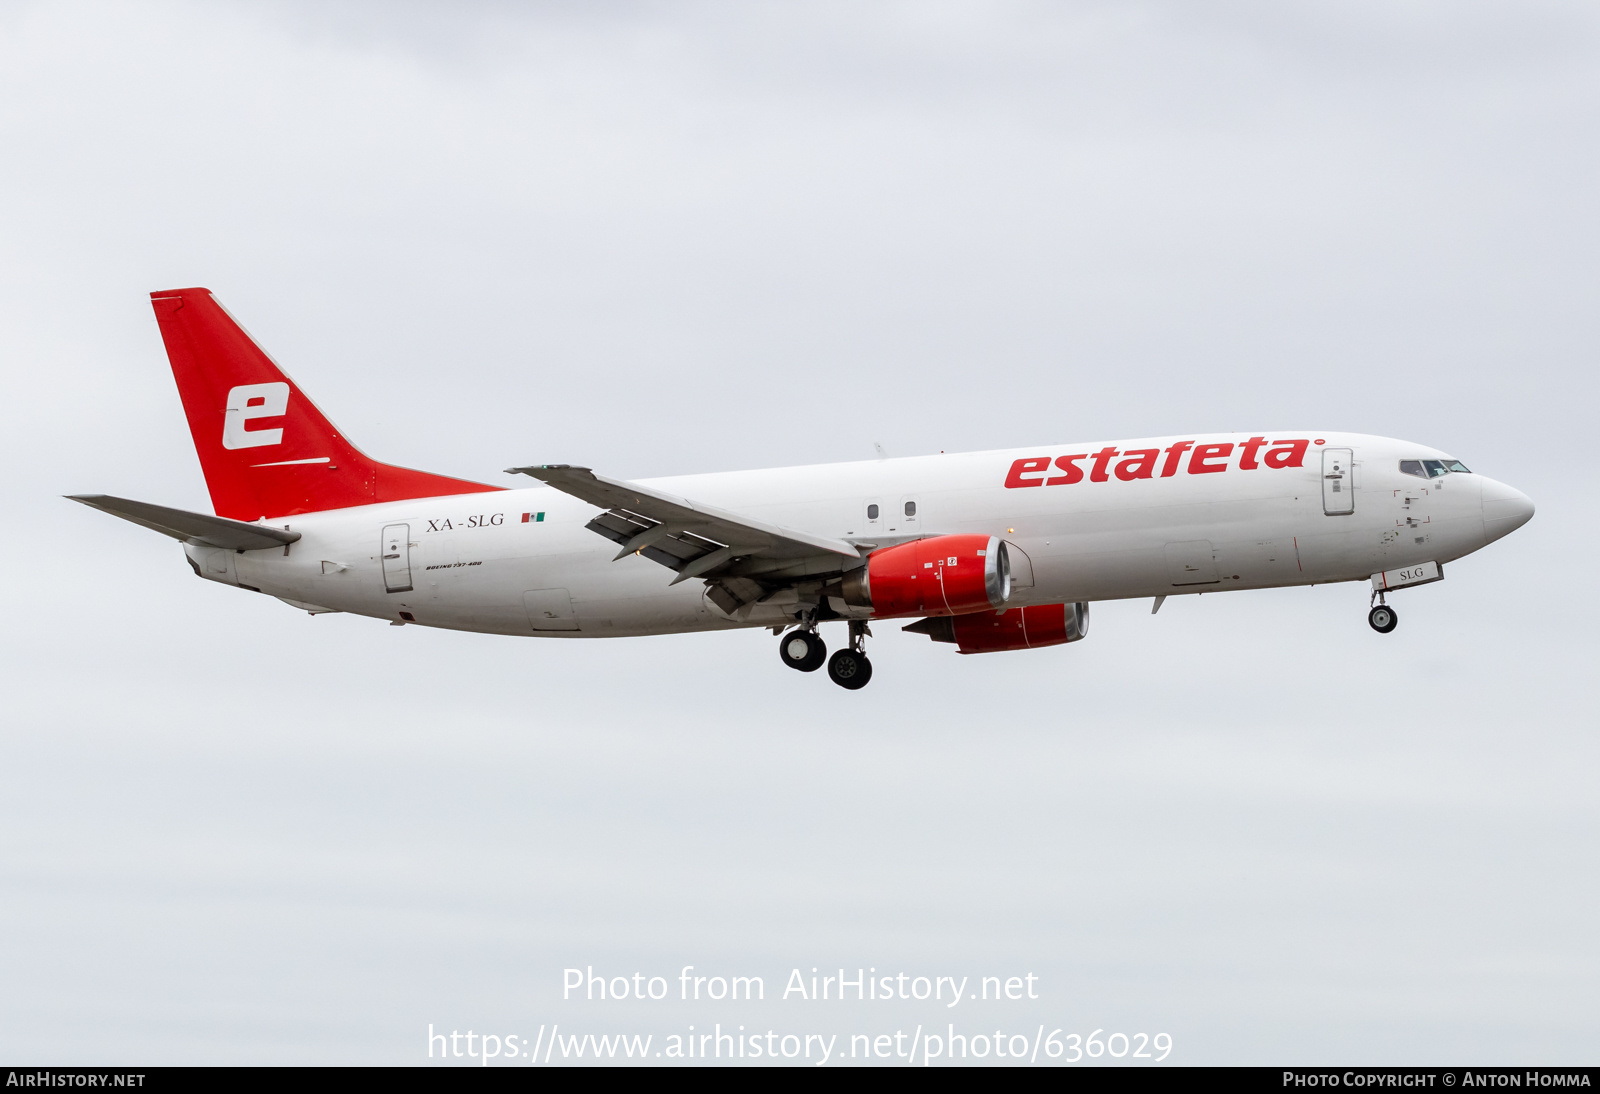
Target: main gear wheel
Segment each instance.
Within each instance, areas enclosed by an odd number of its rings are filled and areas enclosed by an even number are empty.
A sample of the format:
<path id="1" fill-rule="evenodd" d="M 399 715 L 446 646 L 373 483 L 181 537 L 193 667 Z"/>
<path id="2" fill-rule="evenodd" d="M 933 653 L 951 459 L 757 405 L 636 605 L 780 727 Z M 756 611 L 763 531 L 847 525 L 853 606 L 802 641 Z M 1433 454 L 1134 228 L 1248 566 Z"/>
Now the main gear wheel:
<path id="1" fill-rule="evenodd" d="M 827 658 L 826 645 L 816 632 L 802 628 L 796 628 L 783 635 L 779 643 L 780 656 L 785 665 L 802 672 L 812 672 L 821 667 Z"/>

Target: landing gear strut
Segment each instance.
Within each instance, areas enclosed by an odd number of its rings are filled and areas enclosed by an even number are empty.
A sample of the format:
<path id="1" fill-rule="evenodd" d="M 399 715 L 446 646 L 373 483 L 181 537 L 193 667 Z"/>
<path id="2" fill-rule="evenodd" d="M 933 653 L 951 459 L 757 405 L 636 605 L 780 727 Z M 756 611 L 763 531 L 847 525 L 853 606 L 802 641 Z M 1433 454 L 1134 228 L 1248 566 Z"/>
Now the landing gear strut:
<path id="1" fill-rule="evenodd" d="M 1383 602 L 1382 593 L 1376 594 L 1379 602 L 1369 610 L 1368 620 L 1369 624 L 1377 633 L 1386 634 L 1394 630 L 1397 625 L 1398 619 L 1397 613 Z"/>
<path id="2" fill-rule="evenodd" d="M 871 679 L 872 666 L 864 651 L 865 637 L 871 633 L 865 621 L 853 620 L 849 622 L 849 647 L 835 652 L 828 662 L 828 673 L 833 682 L 849 690 L 856 690 L 865 686 Z"/>
<path id="3" fill-rule="evenodd" d="M 812 672 L 822 666 L 827 656 L 826 646 L 814 629 L 803 625 L 781 636 L 779 646 L 780 657 L 785 665 L 803 672 Z"/>

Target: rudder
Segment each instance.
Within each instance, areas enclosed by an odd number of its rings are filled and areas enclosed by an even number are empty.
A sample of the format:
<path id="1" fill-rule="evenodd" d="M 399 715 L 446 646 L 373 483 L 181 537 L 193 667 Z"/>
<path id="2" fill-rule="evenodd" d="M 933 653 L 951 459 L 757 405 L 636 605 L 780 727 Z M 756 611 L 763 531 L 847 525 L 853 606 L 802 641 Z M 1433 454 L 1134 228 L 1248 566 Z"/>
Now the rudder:
<path id="1" fill-rule="evenodd" d="M 494 486 L 377 463 L 348 441 L 203 287 L 152 292 L 152 302 L 215 510 L 218 515 L 244 521 L 407 499 L 499 490 Z"/>

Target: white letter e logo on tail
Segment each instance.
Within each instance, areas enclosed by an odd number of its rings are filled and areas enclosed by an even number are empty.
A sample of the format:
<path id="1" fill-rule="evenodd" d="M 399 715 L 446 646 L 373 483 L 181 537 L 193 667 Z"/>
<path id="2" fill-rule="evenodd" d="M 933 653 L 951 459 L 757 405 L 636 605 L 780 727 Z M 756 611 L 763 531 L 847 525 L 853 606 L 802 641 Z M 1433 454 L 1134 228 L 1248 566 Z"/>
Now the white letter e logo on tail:
<path id="1" fill-rule="evenodd" d="M 228 393 L 222 441 L 223 448 L 230 450 L 280 444 L 283 437 L 283 428 L 248 431 L 245 423 L 254 418 L 279 417 L 286 413 L 290 386 L 284 382 L 234 386 Z"/>

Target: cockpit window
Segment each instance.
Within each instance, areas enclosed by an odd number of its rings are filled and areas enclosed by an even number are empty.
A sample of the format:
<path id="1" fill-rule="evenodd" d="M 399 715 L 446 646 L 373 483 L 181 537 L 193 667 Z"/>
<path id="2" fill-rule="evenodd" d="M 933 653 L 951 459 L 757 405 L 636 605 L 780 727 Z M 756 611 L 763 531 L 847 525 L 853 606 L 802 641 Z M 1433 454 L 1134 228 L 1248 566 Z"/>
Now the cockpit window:
<path id="1" fill-rule="evenodd" d="M 1440 460 L 1429 459 L 1427 460 L 1403 460 L 1398 463 L 1402 473 L 1424 478 L 1440 477 L 1450 473 L 1471 473 L 1459 460 L 1448 459 Z"/>

